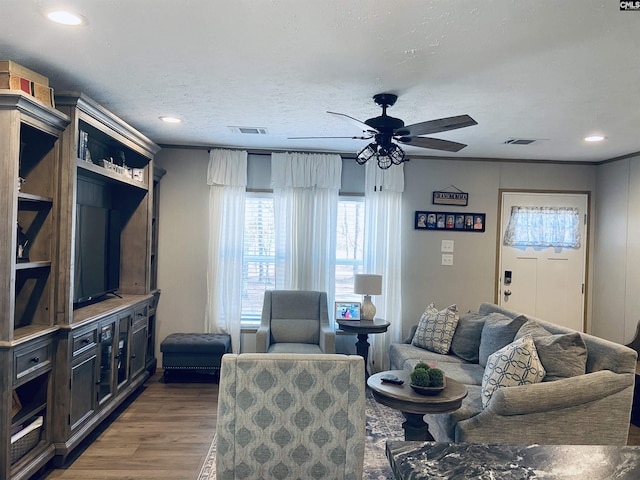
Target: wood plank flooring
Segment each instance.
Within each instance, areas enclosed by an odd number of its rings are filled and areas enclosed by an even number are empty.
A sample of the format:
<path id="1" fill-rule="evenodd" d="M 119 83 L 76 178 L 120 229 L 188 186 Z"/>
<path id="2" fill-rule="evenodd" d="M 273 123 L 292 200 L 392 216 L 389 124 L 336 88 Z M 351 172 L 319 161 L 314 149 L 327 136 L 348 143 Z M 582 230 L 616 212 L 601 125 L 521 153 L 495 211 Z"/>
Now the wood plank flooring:
<path id="1" fill-rule="evenodd" d="M 33 479 L 44 480 L 60 479 L 69 480 L 156 480 L 160 479 L 193 480 L 197 478 L 214 436 L 216 427 L 218 385 L 211 383 L 161 383 L 161 373 L 156 373 L 146 383 L 137 397 L 123 405 L 103 425 L 86 443 L 87 447 L 80 452 L 73 452 L 74 458 L 70 457 L 63 467 L 48 470 Z"/>
<path id="2" fill-rule="evenodd" d="M 52 468 L 31 480 L 51 480 L 55 479 L 72 480 L 156 480 L 161 479 L 184 480 L 196 480 L 215 433 L 218 389 L 218 385 L 211 383 L 161 383 L 161 373 L 156 373 L 145 384 L 138 396 L 120 408 L 85 442 L 86 448 L 79 447 L 62 468 Z M 640 428 L 631 424 L 628 445 L 640 445 Z"/>

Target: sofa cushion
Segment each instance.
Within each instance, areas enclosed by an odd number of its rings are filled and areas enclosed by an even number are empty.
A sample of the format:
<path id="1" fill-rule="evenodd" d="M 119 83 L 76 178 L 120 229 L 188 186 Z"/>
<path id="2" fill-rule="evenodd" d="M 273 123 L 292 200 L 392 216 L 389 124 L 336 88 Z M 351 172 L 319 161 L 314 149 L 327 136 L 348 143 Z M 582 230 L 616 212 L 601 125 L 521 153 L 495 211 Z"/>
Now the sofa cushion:
<path id="1" fill-rule="evenodd" d="M 516 386 L 541 382 L 546 372 L 538 356 L 533 339 L 529 334 L 504 347 L 489 356 L 482 380 L 482 407 L 486 408 L 495 390 L 502 387 Z"/>
<path id="2" fill-rule="evenodd" d="M 452 353 L 471 363 L 479 363 L 479 349 L 482 330 L 486 319 L 486 315 L 475 312 L 469 312 L 464 314 L 460 315 L 458 323 L 452 340 L 450 349 Z"/>
<path id="3" fill-rule="evenodd" d="M 459 357 L 450 354 L 446 355 L 441 354 L 423 349 L 415 346 L 402 343 L 392 343 L 389 348 L 389 357 L 391 369 L 405 369 L 412 370 L 415 365 L 421 361 L 431 364 L 452 363 L 462 363 L 465 361 Z"/>
<path id="4" fill-rule="evenodd" d="M 447 354 L 450 349 L 451 343 L 459 318 L 456 305 L 452 305 L 440 311 L 436 309 L 432 302 L 424 312 L 420 320 L 412 341 L 412 345 L 442 354 Z"/>
<path id="5" fill-rule="evenodd" d="M 461 363 L 447 362 L 441 362 L 436 365 L 445 373 L 446 377 L 457 381 L 465 385 L 474 385 L 481 386 L 485 368 L 479 365 L 465 362 Z"/>
<path id="6" fill-rule="evenodd" d="M 487 315 L 482 331 L 479 349 L 479 364 L 484 367 L 487 363 L 488 357 L 495 352 L 514 341 L 515 335 L 523 324 L 528 320 L 522 315 L 512 319 L 500 313 L 491 313 Z"/>
<path id="7" fill-rule="evenodd" d="M 515 339 L 528 335 L 532 336 L 540 359 L 546 371 L 546 375 L 543 381 L 552 381 L 564 378 L 585 374 L 587 361 L 587 348 L 581 334 L 577 332 L 553 335 L 543 327 L 533 320 L 528 320 L 516 334 Z"/>

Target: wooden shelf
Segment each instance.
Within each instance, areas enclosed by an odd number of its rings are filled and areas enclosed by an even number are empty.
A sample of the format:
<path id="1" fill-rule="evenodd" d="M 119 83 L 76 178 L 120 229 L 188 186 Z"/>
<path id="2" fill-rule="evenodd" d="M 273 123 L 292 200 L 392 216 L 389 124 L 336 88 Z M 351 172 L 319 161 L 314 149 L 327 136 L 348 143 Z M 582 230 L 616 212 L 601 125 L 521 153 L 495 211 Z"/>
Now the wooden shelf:
<path id="1" fill-rule="evenodd" d="M 46 400 L 42 402 L 24 405 L 21 409 L 12 420 L 11 428 L 25 422 L 34 416 L 46 410 L 47 406 Z"/>
<path id="2" fill-rule="evenodd" d="M 80 159 L 76 159 L 76 166 L 80 169 L 103 178 L 108 181 L 126 184 L 142 190 L 148 190 L 148 185 L 143 182 L 136 181 L 118 173 L 107 169 L 98 165 Z"/>
<path id="3" fill-rule="evenodd" d="M 28 262 L 16 263 L 16 271 L 23 270 L 31 270 L 45 268 L 51 268 L 51 261 L 34 261 L 32 262 Z"/>
<path id="4" fill-rule="evenodd" d="M 18 195 L 18 201 L 23 209 L 22 204 L 28 205 L 31 203 L 49 203 L 49 204 L 53 203 L 53 199 L 49 197 L 43 197 L 43 196 L 19 192 Z"/>

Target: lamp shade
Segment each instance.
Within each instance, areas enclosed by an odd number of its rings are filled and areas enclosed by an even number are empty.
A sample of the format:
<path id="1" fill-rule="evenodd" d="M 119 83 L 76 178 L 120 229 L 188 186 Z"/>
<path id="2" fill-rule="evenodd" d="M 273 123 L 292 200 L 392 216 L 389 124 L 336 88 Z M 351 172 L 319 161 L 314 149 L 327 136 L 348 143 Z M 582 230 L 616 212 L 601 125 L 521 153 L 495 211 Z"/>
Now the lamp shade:
<path id="1" fill-rule="evenodd" d="M 380 295 L 382 291 L 382 276 L 373 274 L 356 274 L 354 281 L 354 293 L 366 295 Z"/>

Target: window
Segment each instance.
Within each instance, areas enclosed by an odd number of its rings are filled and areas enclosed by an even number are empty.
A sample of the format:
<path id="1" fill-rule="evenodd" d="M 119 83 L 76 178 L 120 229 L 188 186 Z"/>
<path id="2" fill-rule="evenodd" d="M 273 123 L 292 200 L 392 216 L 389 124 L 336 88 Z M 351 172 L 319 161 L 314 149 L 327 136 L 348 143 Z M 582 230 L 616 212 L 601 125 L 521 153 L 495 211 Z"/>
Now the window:
<path id="1" fill-rule="evenodd" d="M 364 221 L 364 197 L 340 197 L 338 205 L 336 249 L 336 273 L 335 296 L 336 300 L 355 301 L 361 301 L 361 296 L 353 293 L 354 275 L 363 272 Z"/>
<path id="2" fill-rule="evenodd" d="M 248 192 L 246 196 L 243 266 L 242 317 L 242 326 L 255 326 L 259 324 L 262 311 L 263 299 L 265 290 L 275 288 L 275 233 L 273 196 L 269 193 L 258 193 Z M 363 272 L 364 219 L 364 197 L 344 197 L 339 198 L 336 237 L 336 272 L 335 297 L 340 300 L 360 301 L 361 297 L 353 293 L 353 285 L 354 275 Z"/>
<path id="3" fill-rule="evenodd" d="M 259 324 L 262 310 L 264 291 L 275 288 L 275 251 L 274 206 L 271 194 L 265 193 L 259 194 L 247 193 L 245 204 L 245 214 L 243 270 L 242 311 L 242 324 Z"/>

